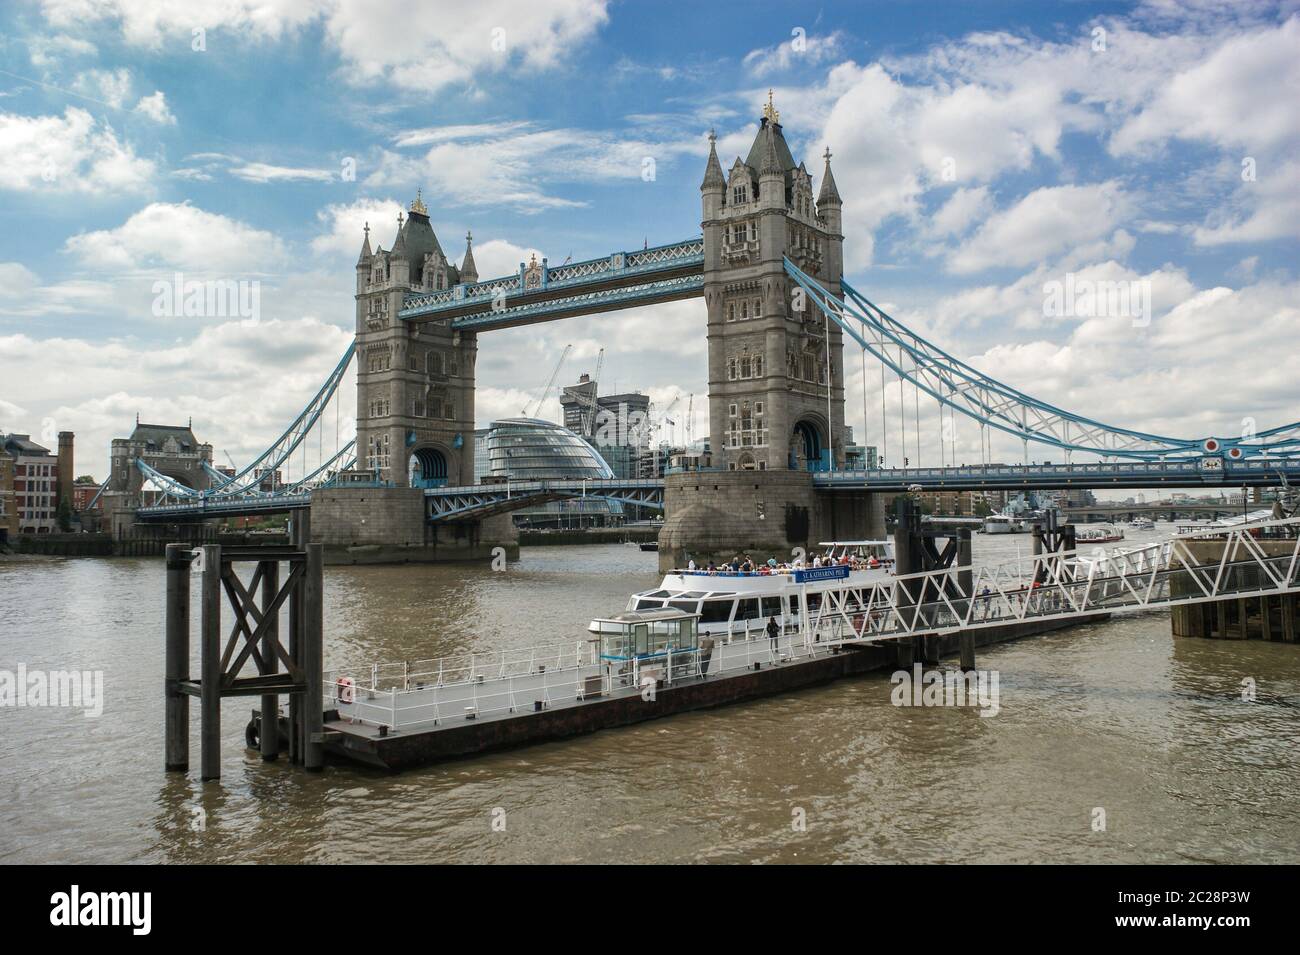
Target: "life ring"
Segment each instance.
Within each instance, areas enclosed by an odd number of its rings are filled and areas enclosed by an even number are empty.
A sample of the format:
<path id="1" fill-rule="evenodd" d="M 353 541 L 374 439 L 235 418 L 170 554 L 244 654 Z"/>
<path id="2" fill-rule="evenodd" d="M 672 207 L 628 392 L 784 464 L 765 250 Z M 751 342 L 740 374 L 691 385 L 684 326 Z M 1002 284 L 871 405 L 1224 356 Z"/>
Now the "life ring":
<path id="1" fill-rule="evenodd" d="M 344 676 L 339 678 L 336 682 L 336 698 L 339 703 L 349 704 L 354 702 L 355 694 L 355 682 L 352 678 Z"/>

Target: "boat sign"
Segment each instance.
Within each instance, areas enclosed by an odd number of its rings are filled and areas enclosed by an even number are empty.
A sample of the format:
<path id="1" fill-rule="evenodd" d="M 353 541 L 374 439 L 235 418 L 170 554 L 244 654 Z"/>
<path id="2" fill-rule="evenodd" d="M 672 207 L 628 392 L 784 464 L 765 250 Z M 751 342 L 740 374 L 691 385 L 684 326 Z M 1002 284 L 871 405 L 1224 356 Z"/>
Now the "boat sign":
<path id="1" fill-rule="evenodd" d="M 829 567 L 811 568 L 794 571 L 795 583 L 804 583 L 831 580 L 848 579 L 850 569 L 848 565 L 837 565 Z"/>

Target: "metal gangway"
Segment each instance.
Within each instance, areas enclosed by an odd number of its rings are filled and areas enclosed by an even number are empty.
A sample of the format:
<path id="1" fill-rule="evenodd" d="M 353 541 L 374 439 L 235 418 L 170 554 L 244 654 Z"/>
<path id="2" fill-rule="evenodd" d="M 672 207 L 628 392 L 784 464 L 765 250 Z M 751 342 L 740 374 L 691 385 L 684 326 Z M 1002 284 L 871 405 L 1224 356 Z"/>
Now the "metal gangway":
<path id="1" fill-rule="evenodd" d="M 823 646 L 849 646 L 1042 621 L 1065 621 L 1097 615 L 1161 610 L 1181 605 L 1300 592 L 1300 515 L 1284 519 L 1210 527 L 1141 546 L 1046 553 L 987 566 L 958 566 L 936 571 L 896 576 L 873 583 L 825 591 L 803 617 L 808 639 Z"/>

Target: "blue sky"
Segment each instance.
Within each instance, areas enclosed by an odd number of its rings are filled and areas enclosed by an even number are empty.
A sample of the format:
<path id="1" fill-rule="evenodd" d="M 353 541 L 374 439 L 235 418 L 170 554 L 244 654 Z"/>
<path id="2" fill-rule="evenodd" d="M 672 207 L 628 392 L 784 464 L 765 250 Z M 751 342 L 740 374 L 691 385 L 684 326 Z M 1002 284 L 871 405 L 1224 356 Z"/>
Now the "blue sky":
<path id="1" fill-rule="evenodd" d="M 1300 417 L 1297 280 L 1300 197 L 1300 20 L 1295 3 L 1056 3 L 649 4 L 574 0 L 419 4 L 386 2 L 27 0 L 0 11 L 0 329 L 0 430 L 78 432 L 80 469 L 103 476 L 109 438 L 128 432 L 137 411 L 146 420 L 194 419 L 197 433 L 242 461 L 272 438 L 331 368 L 353 328 L 352 269 L 366 220 L 376 241 L 390 245 L 397 215 L 421 187 L 442 246 L 459 258 L 471 228 L 481 274 L 507 272 L 534 250 L 558 262 L 697 235 L 707 131 L 716 129 L 724 167 L 746 151 L 769 86 L 795 153 L 817 176 L 828 144 L 845 204 L 847 270 L 858 287 L 932 340 L 1024 391 L 1112 423 L 1185 437 L 1266 428 Z M 542 388 L 566 343 L 576 346 L 561 378 L 577 377 L 605 347 L 607 387 L 646 389 L 662 407 L 679 395 L 706 395 L 703 303 L 693 301 L 488 335 L 479 343 L 479 423 L 515 413 Z M 154 316 L 151 287 L 174 276 L 260 283 L 259 319 Z M 1147 324 L 1125 316 L 1043 316 L 1044 284 L 1066 277 L 1148 282 L 1152 306 Z M 868 372 L 866 440 L 879 444 L 879 378 Z M 863 437 L 861 377 L 850 377 L 849 420 Z M 977 439 L 958 428 L 959 457 L 977 460 Z M 883 398 L 893 418 L 900 398 L 896 383 Z"/>

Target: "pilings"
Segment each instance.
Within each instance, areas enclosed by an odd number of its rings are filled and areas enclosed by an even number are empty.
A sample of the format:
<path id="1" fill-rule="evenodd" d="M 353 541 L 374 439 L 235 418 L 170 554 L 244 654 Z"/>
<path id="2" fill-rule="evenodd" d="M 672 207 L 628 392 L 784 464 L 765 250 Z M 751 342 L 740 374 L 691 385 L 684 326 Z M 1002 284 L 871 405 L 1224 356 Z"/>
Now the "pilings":
<path id="1" fill-rule="evenodd" d="M 279 590 L 279 563 L 266 565 L 263 572 L 261 591 L 261 609 L 265 622 L 265 629 L 262 641 L 260 673 L 271 677 L 279 672 L 279 662 L 276 651 L 279 639 L 279 613 L 274 603 Z M 268 761 L 277 760 L 279 753 L 279 704 L 277 694 L 264 694 L 261 698 L 259 747 L 262 758 Z"/>
<path id="2" fill-rule="evenodd" d="M 200 645 L 200 779 L 213 780 L 220 778 L 220 706 L 222 675 L 220 621 L 221 599 L 221 545 L 206 545 L 202 547 Z"/>
<path id="3" fill-rule="evenodd" d="M 181 683 L 190 679 L 190 571 L 192 554 L 184 544 L 168 544 L 166 554 L 165 719 L 165 770 L 170 771 L 187 771 L 189 762 L 189 698 L 181 689 Z"/>
<path id="4" fill-rule="evenodd" d="M 245 547 L 210 544 L 192 551 L 185 543 L 168 546 L 165 680 L 165 767 L 172 771 L 188 770 L 188 696 L 200 699 L 200 778 L 205 781 L 220 779 L 221 700 L 230 696 L 257 696 L 260 704 L 248 729 L 248 743 L 267 760 L 276 759 L 281 749 L 279 697 L 288 695 L 290 715 L 288 741 L 291 760 L 315 772 L 324 766 L 323 603 L 323 547 L 311 542 L 306 510 L 294 519 L 294 547 L 279 545 Z M 194 554 L 200 556 L 199 680 L 190 675 L 189 630 L 189 580 Z M 223 601 L 232 609 L 229 632 L 223 634 L 222 613 Z M 236 569 L 237 564 L 256 565 L 247 584 Z M 279 615 L 287 608 L 289 616 L 288 634 L 284 634 Z M 248 663 L 255 664 L 256 675 L 242 675 Z"/>

